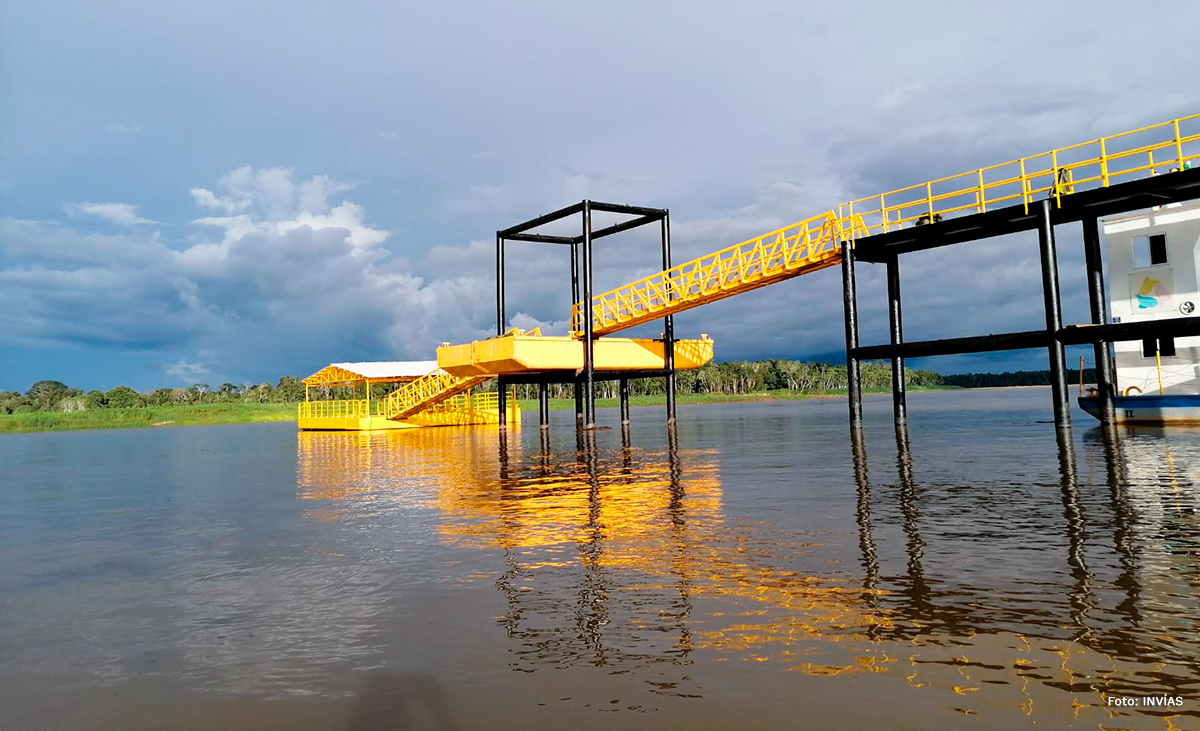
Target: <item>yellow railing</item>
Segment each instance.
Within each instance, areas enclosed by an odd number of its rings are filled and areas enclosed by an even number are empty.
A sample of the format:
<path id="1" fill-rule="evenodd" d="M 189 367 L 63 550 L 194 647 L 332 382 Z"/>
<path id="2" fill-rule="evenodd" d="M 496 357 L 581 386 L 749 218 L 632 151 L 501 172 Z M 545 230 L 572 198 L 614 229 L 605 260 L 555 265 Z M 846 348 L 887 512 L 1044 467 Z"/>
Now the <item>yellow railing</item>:
<path id="1" fill-rule="evenodd" d="M 842 217 L 853 215 L 862 219 L 869 235 L 897 230 L 906 224 L 920 225 L 959 215 L 981 213 L 1000 207 L 1019 204 L 1025 207 L 1036 200 L 1051 198 L 1057 205 L 1065 195 L 1182 169 L 1200 159 L 1200 114 L 1181 118 L 1069 146 L 841 204 L 838 210 Z"/>
<path id="2" fill-rule="evenodd" d="M 443 402 L 440 406 L 447 410 L 462 411 L 497 411 L 499 404 L 498 393 L 494 391 L 488 392 L 472 392 L 458 395 Z"/>
<path id="3" fill-rule="evenodd" d="M 851 241 L 909 226 L 932 223 L 958 215 L 976 214 L 1004 206 L 1024 205 L 1049 196 L 1058 205 L 1065 195 L 1183 169 L 1200 159 L 1200 114 L 1114 135 L 840 204 L 837 208 L 742 243 L 715 252 L 593 297 L 593 333 L 604 335 L 766 285 L 840 263 L 839 241 Z M 582 303 L 573 304 L 570 334 L 583 337 Z"/>
<path id="4" fill-rule="evenodd" d="M 866 235 L 857 218 L 840 219 L 831 211 L 715 252 L 594 297 L 594 334 L 602 335 L 806 273 L 839 263 L 838 242 Z M 576 303 L 572 311 L 572 335 L 583 336 L 582 303 Z"/>
<path id="5" fill-rule="evenodd" d="M 323 418 L 365 418 L 369 415 L 367 399 L 358 400 L 342 400 L 308 401 L 299 403 L 297 413 L 298 419 Z"/>
<path id="6" fill-rule="evenodd" d="M 393 420 L 405 418 L 463 392 L 488 379 L 489 376 L 458 377 L 438 369 L 407 384 L 388 395 L 380 411 L 381 415 Z"/>
<path id="7" fill-rule="evenodd" d="M 386 398 L 372 400 L 369 408 L 367 399 L 347 400 L 332 400 L 301 402 L 297 408 L 297 419 L 330 418 L 365 418 L 369 416 L 387 416 L 389 409 Z M 494 392 L 471 393 L 467 392 L 444 398 L 438 403 L 418 409 L 423 412 L 439 413 L 460 412 L 496 412 L 498 408 L 498 394 Z"/>

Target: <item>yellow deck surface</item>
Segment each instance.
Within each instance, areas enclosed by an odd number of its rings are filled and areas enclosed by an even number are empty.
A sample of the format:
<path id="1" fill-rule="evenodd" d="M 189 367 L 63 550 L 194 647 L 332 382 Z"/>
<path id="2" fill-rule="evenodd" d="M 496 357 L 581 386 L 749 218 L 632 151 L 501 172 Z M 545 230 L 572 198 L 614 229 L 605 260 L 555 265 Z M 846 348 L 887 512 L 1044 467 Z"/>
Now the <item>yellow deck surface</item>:
<path id="1" fill-rule="evenodd" d="M 437 361 L 440 368 L 455 376 L 504 375 L 517 373 L 581 369 L 584 364 L 584 345 L 582 341 L 564 336 L 522 335 L 505 336 L 459 345 L 448 345 L 437 348 Z M 594 341 L 595 370 L 643 370 L 664 368 L 664 343 L 657 340 L 608 337 Z M 676 369 L 695 369 L 707 363 L 713 358 L 713 340 L 703 337 L 697 340 L 677 340 L 674 349 Z"/>

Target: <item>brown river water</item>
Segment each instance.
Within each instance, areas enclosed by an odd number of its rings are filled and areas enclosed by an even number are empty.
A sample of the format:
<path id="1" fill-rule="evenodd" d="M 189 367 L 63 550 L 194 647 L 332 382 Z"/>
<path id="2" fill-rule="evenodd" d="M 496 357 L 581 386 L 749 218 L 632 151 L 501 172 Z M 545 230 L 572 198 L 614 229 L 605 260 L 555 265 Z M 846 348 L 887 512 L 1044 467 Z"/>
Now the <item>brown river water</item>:
<path id="1" fill-rule="evenodd" d="M 548 436 L 536 427 L 536 413 L 505 439 L 486 426 L 375 433 L 300 433 L 289 423 L 5 436 L 0 449 L 0 729 L 350 729 L 1200 729 L 1200 429 L 1123 429 L 1111 440 L 1077 409 L 1071 439 L 1056 440 L 1047 390 L 913 393 L 908 438 L 896 438 L 886 397 L 867 399 L 866 443 L 850 442 L 843 400 L 682 406 L 676 431 L 667 431 L 661 408 L 634 408 L 633 425 L 577 436 L 570 413 L 556 411 Z M 616 410 L 600 410 L 601 423 L 613 425 Z"/>

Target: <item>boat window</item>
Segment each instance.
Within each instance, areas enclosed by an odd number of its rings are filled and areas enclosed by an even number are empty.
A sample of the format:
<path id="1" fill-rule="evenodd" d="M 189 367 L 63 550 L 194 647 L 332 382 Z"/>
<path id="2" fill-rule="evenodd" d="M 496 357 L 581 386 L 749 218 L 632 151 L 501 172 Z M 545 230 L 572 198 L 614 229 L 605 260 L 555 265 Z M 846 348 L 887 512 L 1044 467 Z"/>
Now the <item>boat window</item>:
<path id="1" fill-rule="evenodd" d="M 1143 357 L 1152 358 L 1156 356 L 1156 349 L 1161 357 L 1170 357 L 1176 355 L 1175 343 L 1173 337 L 1165 337 L 1160 339 L 1150 338 L 1146 338 L 1142 340 L 1142 353 Z"/>
<path id="2" fill-rule="evenodd" d="M 1146 236 L 1137 236 L 1132 238 L 1133 255 L 1135 268 L 1143 268 L 1167 263 L 1166 244 L 1165 234 L 1154 234 Z"/>

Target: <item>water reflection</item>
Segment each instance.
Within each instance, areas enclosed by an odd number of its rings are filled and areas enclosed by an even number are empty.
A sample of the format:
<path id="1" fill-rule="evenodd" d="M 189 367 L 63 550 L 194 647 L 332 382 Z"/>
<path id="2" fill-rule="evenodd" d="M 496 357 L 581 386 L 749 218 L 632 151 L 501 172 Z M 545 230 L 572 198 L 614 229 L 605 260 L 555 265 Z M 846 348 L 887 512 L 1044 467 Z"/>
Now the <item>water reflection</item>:
<path id="1" fill-rule="evenodd" d="M 409 729 L 421 729 L 431 731 L 454 731 L 458 728 L 454 723 L 444 689 L 437 680 L 426 674 L 391 671 L 376 671 L 365 676 L 347 726 L 347 731 L 405 731 Z"/>
<path id="2" fill-rule="evenodd" d="M 625 431 L 619 450 L 598 446 L 596 432 L 577 432 L 573 455 L 555 455 L 543 439 L 537 457 L 523 464 L 511 464 L 496 483 L 466 493 L 448 480 L 443 534 L 448 541 L 504 551 L 506 571 L 495 583 L 509 607 L 500 620 L 508 637 L 517 642 L 512 668 L 527 672 L 549 667 L 594 666 L 622 672 L 656 663 L 685 663 L 691 647 L 689 582 L 697 566 L 689 560 L 690 541 L 687 514 L 698 516 L 705 531 L 721 525 L 720 490 L 711 453 L 697 451 L 681 456 L 676 448 L 659 451 L 633 448 Z M 662 692 L 678 692 L 679 680 L 659 681 Z M 688 479 L 684 480 L 681 460 L 693 460 Z"/>
<path id="3" fill-rule="evenodd" d="M 1068 693 L 1072 719 L 1086 715 L 1099 719 L 1140 714 L 1165 717 L 1200 716 L 1195 709 L 1165 708 L 1115 711 L 1106 706 L 1105 696 L 1186 695 L 1198 686 L 1195 570 L 1200 526 L 1194 519 L 1196 482 L 1186 481 L 1175 467 L 1170 443 L 1121 439 L 1121 435 L 1097 429 L 1085 436 L 1085 448 L 1102 456 L 1106 480 L 1100 484 L 1081 483 L 1071 433 L 1058 433 L 1058 462 L 1068 584 L 1061 585 L 1049 576 L 1037 581 L 1016 580 L 1028 593 L 981 585 L 955 587 L 962 576 L 931 577 L 925 556 L 931 539 L 954 541 L 943 551 L 961 553 L 970 546 L 961 540 L 988 523 L 978 513 L 980 500 L 959 498 L 958 510 L 938 510 L 936 519 L 923 521 L 921 511 L 952 497 L 943 493 L 926 497 L 915 478 L 907 432 L 897 432 L 897 502 L 902 519 L 907 561 L 904 575 L 880 581 L 893 589 L 886 598 L 893 621 L 881 637 L 907 640 L 922 651 L 910 655 L 910 683 L 921 688 L 957 681 L 934 678 L 925 666 L 952 668 L 970 684 L 949 685 L 956 694 L 970 696 L 984 684 L 1020 686 L 1020 707 L 1027 715 L 1061 700 L 1037 690 L 1030 682 Z M 859 518 L 866 566 L 877 551 L 870 536 L 869 491 L 865 470 L 859 470 Z M 1037 520 L 1039 531 L 1007 536 L 1039 547 L 1053 542 L 1052 525 Z M 1160 547 L 1168 534 L 1176 539 L 1177 554 L 1190 559 L 1170 563 Z M 1153 484 L 1170 483 L 1174 511 L 1162 510 L 1167 496 Z M 1085 502 L 1098 514 L 1109 511 L 1108 519 L 1094 518 L 1090 531 Z M 1068 597 L 1065 615 L 1056 607 L 1055 595 Z M 1034 510 L 1035 494 L 1021 495 Z M 1105 575 L 1097 576 L 1088 563 L 1094 562 Z M 1119 569 L 1115 577 L 1106 575 L 1114 562 Z M 1111 602 L 1112 588 L 1120 592 Z"/>
<path id="4" fill-rule="evenodd" d="M 857 571 L 829 570 L 821 560 L 838 549 L 743 508 L 730 515 L 722 482 L 722 448 L 684 446 L 673 428 L 640 444 L 627 427 L 610 433 L 533 431 L 505 437 L 481 430 L 433 430 L 375 435 L 302 433 L 299 438 L 300 497 L 314 501 L 313 520 L 349 519 L 377 509 L 381 500 L 437 512 L 437 536 L 447 547 L 500 555 L 502 567 L 488 576 L 506 607 L 497 621 L 507 639 L 510 669 L 528 674 L 584 666 L 638 677 L 655 693 L 687 697 L 704 695 L 688 667 L 713 660 L 758 662 L 818 677 L 890 672 L 912 689 L 959 713 L 1018 714 L 1058 724 L 1079 720 L 1120 725 L 1151 717 L 1197 716 L 1197 709 L 1109 708 L 1105 696 L 1191 695 L 1200 689 L 1197 635 L 1200 529 L 1196 519 L 1196 443 L 1174 444 L 1171 435 L 1088 431 L 1079 444 L 1060 432 L 1055 458 L 1044 465 L 1012 463 L 1013 477 L 990 468 L 950 466 L 903 430 L 897 432 L 894 453 L 852 439 L 847 469 L 854 482 L 844 532 L 857 537 L 845 563 Z"/>
<path id="5" fill-rule="evenodd" d="M 1056 430 L 1061 481 L 1062 502 L 1068 540 L 1067 561 L 1074 584 L 1070 592 L 1071 620 L 1077 631 L 1073 636 L 1073 640 L 1082 640 L 1091 634 L 1087 619 L 1092 603 L 1091 594 L 1092 576 L 1087 566 L 1086 555 L 1087 530 L 1079 492 L 1079 483 L 1073 439 L 1070 430 Z"/>

